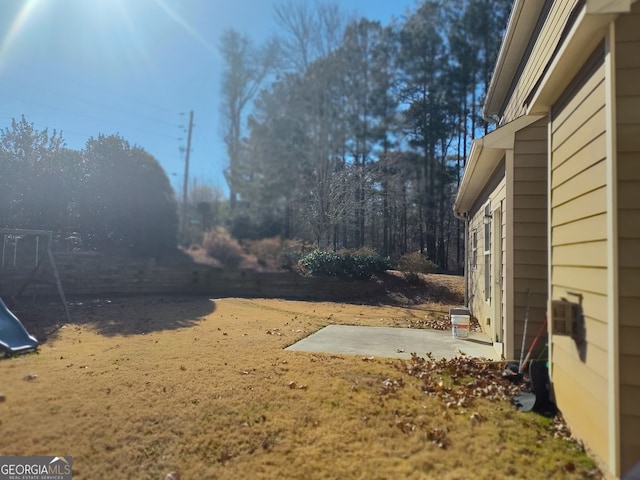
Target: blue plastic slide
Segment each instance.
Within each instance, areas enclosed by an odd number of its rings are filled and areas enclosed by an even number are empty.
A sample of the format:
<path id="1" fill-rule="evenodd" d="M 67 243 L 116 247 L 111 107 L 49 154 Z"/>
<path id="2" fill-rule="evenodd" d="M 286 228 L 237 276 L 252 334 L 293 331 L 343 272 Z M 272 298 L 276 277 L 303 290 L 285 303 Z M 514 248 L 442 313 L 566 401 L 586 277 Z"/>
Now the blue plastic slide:
<path id="1" fill-rule="evenodd" d="M 7 355 L 11 355 L 37 349 L 39 342 L 32 336 L 28 332 L 18 318 L 11 312 L 0 297 L 0 351 L 4 350 Z"/>

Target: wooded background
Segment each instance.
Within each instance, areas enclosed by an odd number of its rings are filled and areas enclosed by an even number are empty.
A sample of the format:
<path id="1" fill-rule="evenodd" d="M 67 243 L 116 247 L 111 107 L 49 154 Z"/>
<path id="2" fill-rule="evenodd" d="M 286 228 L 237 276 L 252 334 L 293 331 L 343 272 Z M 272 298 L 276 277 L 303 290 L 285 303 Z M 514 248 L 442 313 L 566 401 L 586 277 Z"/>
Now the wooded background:
<path id="1" fill-rule="evenodd" d="M 324 249 L 370 249 L 393 262 L 408 252 L 421 252 L 443 271 L 462 271 L 465 245 L 461 223 L 453 217 L 452 205 L 472 139 L 490 131 L 492 119 L 482 119 L 481 110 L 510 10 L 511 0 L 426 0 L 389 25 L 346 15 L 336 3 L 290 1 L 275 8 L 278 29 L 265 44 L 256 44 L 247 34 L 231 30 L 222 33 L 219 46 L 223 59 L 221 105 L 223 138 L 227 148 L 228 168 L 224 171 L 230 194 L 202 184 L 176 195 L 159 163 L 151 155 L 117 135 L 91 137 L 82 151 L 68 150 L 59 132 L 38 131 L 23 117 L 0 131 L 0 227 L 52 230 L 57 240 L 72 239 L 76 247 L 101 251 L 126 249 L 151 255 L 202 242 L 204 232 L 224 225 L 239 241 L 266 238 L 297 239 Z"/>
<path id="2" fill-rule="evenodd" d="M 472 138 L 487 132 L 491 125 L 481 116 L 481 107 L 491 76 L 510 10 L 511 0 L 422 1 L 408 16 L 387 26 L 363 18 L 349 20 L 335 4 L 302 2 L 285 4 L 275 10 L 280 30 L 266 45 L 255 45 L 248 36 L 230 30 L 223 34 L 219 48 L 225 60 L 222 112 L 227 123 L 224 135 L 229 161 L 226 177 L 230 190 L 231 230 L 238 237 L 281 235 L 314 240 L 322 248 L 371 248 L 393 259 L 408 251 L 422 251 L 443 270 L 461 269 L 464 249 L 461 224 L 453 217 L 452 206 Z"/>

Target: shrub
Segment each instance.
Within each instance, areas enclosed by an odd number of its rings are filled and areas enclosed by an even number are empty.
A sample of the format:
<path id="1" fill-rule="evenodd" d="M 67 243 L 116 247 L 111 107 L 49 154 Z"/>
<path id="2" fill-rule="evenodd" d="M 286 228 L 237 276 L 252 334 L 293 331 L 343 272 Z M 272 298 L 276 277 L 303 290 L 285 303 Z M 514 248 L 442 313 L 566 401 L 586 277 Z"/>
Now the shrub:
<path id="1" fill-rule="evenodd" d="M 217 260 L 224 266 L 233 268 L 239 266 L 245 257 L 245 253 L 243 249 L 236 239 L 234 239 L 224 227 L 219 226 L 212 230 L 205 232 L 203 240 L 203 246 L 209 255 Z"/>
<path id="2" fill-rule="evenodd" d="M 338 276 L 339 272 L 338 264 L 340 258 L 336 252 L 321 250 L 316 250 L 304 256 L 298 262 L 306 271 L 312 275 L 319 275 L 323 274 L 331 276 Z"/>
<path id="3" fill-rule="evenodd" d="M 401 256 L 398 263 L 398 269 L 404 272 L 415 273 L 422 273 L 427 274 L 436 270 L 438 266 L 419 252 L 410 252 Z"/>
<path id="4" fill-rule="evenodd" d="M 301 240 L 294 239 L 283 240 L 278 236 L 256 240 L 246 240 L 243 243 L 248 253 L 254 256 L 260 265 L 271 268 L 279 268 L 294 269 L 300 259 L 308 252 L 313 251 L 313 247 Z"/>
<path id="5" fill-rule="evenodd" d="M 389 268 L 388 261 L 372 251 L 368 250 L 332 252 L 333 251 L 316 250 L 304 256 L 299 260 L 299 264 L 308 272 L 313 275 L 328 275 L 343 278 L 366 279 L 370 279 L 373 274 L 382 272 Z"/>
<path id="6" fill-rule="evenodd" d="M 260 265 L 275 268 L 279 267 L 281 263 L 281 257 L 283 249 L 283 243 L 279 236 L 257 240 L 250 240 L 243 242 L 246 246 L 247 251 L 255 256 Z"/>
<path id="7" fill-rule="evenodd" d="M 361 248 L 350 253 L 354 260 L 355 266 L 362 271 L 364 275 L 384 272 L 390 268 L 390 264 L 388 259 L 381 256 L 376 252 L 369 248 Z"/>

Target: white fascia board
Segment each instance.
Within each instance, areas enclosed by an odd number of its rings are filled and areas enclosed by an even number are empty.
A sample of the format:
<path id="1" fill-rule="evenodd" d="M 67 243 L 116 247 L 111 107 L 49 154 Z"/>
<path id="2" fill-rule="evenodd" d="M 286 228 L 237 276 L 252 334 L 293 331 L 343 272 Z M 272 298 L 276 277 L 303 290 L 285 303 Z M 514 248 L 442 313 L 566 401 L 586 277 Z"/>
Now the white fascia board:
<path id="1" fill-rule="evenodd" d="M 513 81 L 517 74 L 520 63 L 536 24 L 544 6 L 545 0 L 515 0 L 508 22 L 492 76 L 486 95 L 483 110 L 484 117 L 498 116 L 502 115 L 501 109 Z"/>
<path id="2" fill-rule="evenodd" d="M 472 143 L 470 153 L 467 159 L 466 164 L 454 204 L 454 212 L 461 214 L 468 211 L 469 208 L 464 200 L 468 197 L 467 192 L 474 176 L 476 168 L 479 162 L 479 158 L 483 148 L 483 143 L 482 138 L 473 139 Z M 463 208 L 463 201 L 465 205 Z"/>

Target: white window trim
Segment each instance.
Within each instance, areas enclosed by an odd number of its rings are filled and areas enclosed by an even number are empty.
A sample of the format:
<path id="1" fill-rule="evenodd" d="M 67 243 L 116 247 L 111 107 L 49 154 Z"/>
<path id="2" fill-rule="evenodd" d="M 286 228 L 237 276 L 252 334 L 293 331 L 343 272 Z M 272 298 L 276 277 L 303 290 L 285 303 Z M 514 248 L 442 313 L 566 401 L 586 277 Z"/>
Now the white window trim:
<path id="1" fill-rule="evenodd" d="M 472 230 L 471 241 L 471 263 L 470 267 L 473 269 L 476 269 L 478 265 L 477 249 L 478 247 L 478 234 L 477 229 Z"/>
<path id="2" fill-rule="evenodd" d="M 491 284 L 492 278 L 492 271 L 491 273 L 492 265 L 491 250 L 492 218 L 491 203 L 489 200 L 484 208 L 483 222 L 484 228 L 484 299 L 487 304 L 491 304 L 492 292 Z"/>

